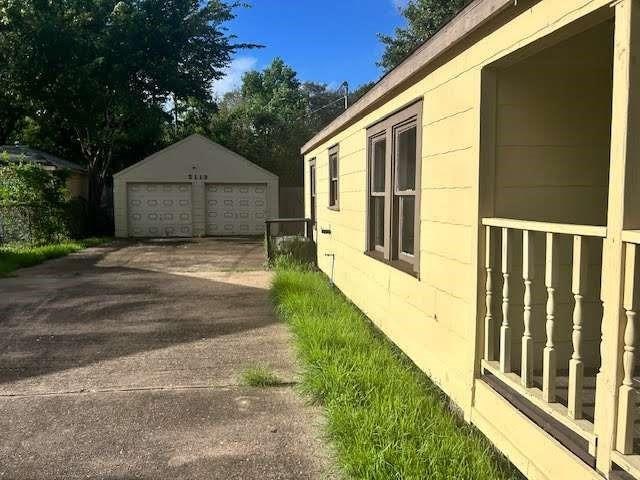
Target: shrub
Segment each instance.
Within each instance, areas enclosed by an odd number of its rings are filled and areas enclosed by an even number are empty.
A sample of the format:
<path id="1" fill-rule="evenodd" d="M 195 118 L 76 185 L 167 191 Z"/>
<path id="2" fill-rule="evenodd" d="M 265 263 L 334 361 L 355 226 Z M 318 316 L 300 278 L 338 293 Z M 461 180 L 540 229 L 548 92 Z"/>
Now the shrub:
<path id="1" fill-rule="evenodd" d="M 0 203 L 29 204 L 44 204 L 52 206 L 63 206 L 71 197 L 65 184 L 69 174 L 59 171 L 51 172 L 38 165 L 30 163 L 17 163 L 8 161 L 5 153 L 0 158 Z"/>
<path id="2" fill-rule="evenodd" d="M 310 265 L 315 263 L 316 249 L 315 243 L 309 238 L 298 236 L 283 236 L 273 238 L 273 256 L 275 264 L 284 261 L 301 264 L 308 264 Z"/>
<path id="3" fill-rule="evenodd" d="M 86 234 L 86 208 L 81 201 L 70 200 L 70 195 L 66 186 L 67 172 L 50 172 L 36 164 L 8 162 L 6 154 L 0 157 L 0 243 L 15 242 L 19 243 L 40 244 L 55 242 L 71 237 L 77 238 Z"/>

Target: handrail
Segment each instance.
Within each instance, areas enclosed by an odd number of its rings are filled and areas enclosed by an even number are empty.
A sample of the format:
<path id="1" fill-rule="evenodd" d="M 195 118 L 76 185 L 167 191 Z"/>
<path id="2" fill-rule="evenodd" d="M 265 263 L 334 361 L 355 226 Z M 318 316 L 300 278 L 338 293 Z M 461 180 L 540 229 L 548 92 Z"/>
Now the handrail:
<path id="1" fill-rule="evenodd" d="M 304 218 L 300 217 L 302 218 L 273 218 L 265 220 L 265 223 L 290 223 L 303 222 L 307 222 L 312 220 L 308 218 Z"/>
<path id="2" fill-rule="evenodd" d="M 313 241 L 313 220 L 310 218 L 273 218 L 265 220 L 265 238 L 267 259 L 270 261 L 272 257 L 271 230 L 271 224 L 288 223 L 303 223 L 305 227 L 305 236 L 308 240 Z"/>
<path id="3" fill-rule="evenodd" d="M 626 230 L 622 232 L 622 241 L 629 243 L 640 244 L 640 230 Z"/>
<path id="4" fill-rule="evenodd" d="M 482 218 L 482 225 L 495 227 L 551 233 L 605 238 L 607 235 L 607 228 L 603 226 L 558 223 L 533 221 L 502 218 Z"/>

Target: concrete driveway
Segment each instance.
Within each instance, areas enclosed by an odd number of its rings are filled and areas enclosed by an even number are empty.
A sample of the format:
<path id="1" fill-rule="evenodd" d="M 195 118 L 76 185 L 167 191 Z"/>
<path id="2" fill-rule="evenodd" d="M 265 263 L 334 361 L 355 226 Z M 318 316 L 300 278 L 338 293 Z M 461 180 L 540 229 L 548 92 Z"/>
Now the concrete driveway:
<path id="1" fill-rule="evenodd" d="M 323 479 L 328 473 L 326 452 L 319 440 L 319 412 L 305 405 L 292 388 L 296 373 L 288 329 L 275 320 L 268 296 L 270 274 L 263 269 L 263 249 L 261 241 L 204 239 L 191 241 L 171 240 L 115 243 L 106 247 L 90 249 L 19 272 L 15 277 L 0 280 L 0 479 L 71 479 L 80 478 L 127 479 Z M 240 373 L 249 365 L 270 366 L 288 384 L 274 388 L 255 388 L 240 386 Z"/>

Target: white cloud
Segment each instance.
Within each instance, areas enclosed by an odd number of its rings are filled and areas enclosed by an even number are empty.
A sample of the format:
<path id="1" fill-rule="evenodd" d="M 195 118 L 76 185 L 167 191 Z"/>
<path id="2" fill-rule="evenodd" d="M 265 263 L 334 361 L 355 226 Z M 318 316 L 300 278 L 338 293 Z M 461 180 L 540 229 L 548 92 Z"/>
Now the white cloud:
<path id="1" fill-rule="evenodd" d="M 256 67 L 258 60 L 253 57 L 238 57 L 232 61 L 225 71 L 225 76 L 222 78 L 213 82 L 212 89 L 214 96 L 219 97 L 223 96 L 226 93 L 233 90 L 241 85 L 242 76 L 247 72 L 252 70 Z"/>
<path id="2" fill-rule="evenodd" d="M 395 9 L 396 8 L 398 10 L 403 10 L 407 5 L 409 0 L 391 0 L 392 3 Z"/>

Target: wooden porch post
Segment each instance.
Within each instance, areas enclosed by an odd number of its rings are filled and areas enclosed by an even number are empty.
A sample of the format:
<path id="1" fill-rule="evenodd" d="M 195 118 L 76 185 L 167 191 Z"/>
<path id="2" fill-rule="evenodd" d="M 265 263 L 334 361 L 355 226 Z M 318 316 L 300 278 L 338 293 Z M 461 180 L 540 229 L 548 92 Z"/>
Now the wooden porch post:
<path id="1" fill-rule="evenodd" d="M 640 152 L 636 139 L 640 108 L 637 91 L 640 79 L 640 64 L 636 58 L 640 42 L 640 0 L 621 0 L 615 6 L 615 25 L 613 63 L 614 74 L 613 79 L 612 126 L 608 205 L 607 235 L 603 244 L 603 262 L 601 295 L 604 306 L 602 325 L 601 367 L 597 377 L 595 428 L 598 438 L 597 460 L 596 465 L 599 471 L 608 473 L 611 465 L 611 451 L 615 448 L 617 393 L 621 372 L 621 345 L 624 321 L 622 308 L 623 270 L 623 246 L 621 238 L 625 217 L 625 197 L 628 166 Z"/>

